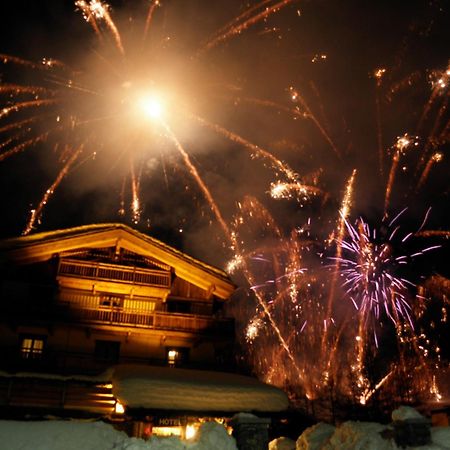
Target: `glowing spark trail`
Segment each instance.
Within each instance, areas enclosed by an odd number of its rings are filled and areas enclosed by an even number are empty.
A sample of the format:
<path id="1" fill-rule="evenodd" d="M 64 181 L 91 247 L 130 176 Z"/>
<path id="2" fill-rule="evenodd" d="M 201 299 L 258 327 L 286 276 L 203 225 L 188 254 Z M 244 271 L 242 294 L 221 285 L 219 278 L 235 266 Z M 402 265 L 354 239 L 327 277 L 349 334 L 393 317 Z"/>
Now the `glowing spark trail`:
<path id="1" fill-rule="evenodd" d="M 295 183 L 298 183 L 298 176 L 288 165 L 277 158 L 270 152 L 256 145 L 236 134 L 216 124 L 209 123 L 205 119 L 190 115 L 192 117 L 204 126 L 215 131 L 220 134 L 228 138 L 228 139 L 241 145 L 245 148 L 253 152 L 256 156 L 270 160 L 274 168 L 283 173 L 287 178 Z"/>
<path id="2" fill-rule="evenodd" d="M 245 20 L 242 23 L 235 25 L 236 21 L 232 21 L 227 28 L 228 30 L 219 35 L 212 38 L 204 47 L 202 51 L 207 51 L 215 47 L 220 43 L 229 39 L 233 36 L 237 35 L 257 23 L 267 18 L 267 17 L 293 2 L 295 0 L 282 0 L 277 3 L 269 7 L 265 7 L 263 11 Z M 250 12 L 242 14 L 240 18 L 244 18 L 248 16 Z M 262 6 L 269 2 L 263 1 Z M 255 8 L 252 8 L 252 13 Z"/>
<path id="3" fill-rule="evenodd" d="M 385 217 L 388 211 L 392 190 L 400 158 L 404 154 L 406 150 L 412 146 L 417 146 L 417 138 L 412 138 L 406 133 L 402 136 L 397 138 L 397 141 L 394 147 L 394 151 L 392 159 L 392 162 L 385 193 L 384 212 Z"/>
<path id="4" fill-rule="evenodd" d="M 311 195 L 320 195 L 325 197 L 329 196 L 321 189 L 316 187 L 303 184 L 299 182 L 295 183 L 289 183 L 275 182 L 277 183 L 271 183 L 270 195 L 275 199 L 280 199 L 282 198 L 287 199 L 295 197 L 293 196 L 298 196 L 303 198 L 308 197 Z"/>
<path id="5" fill-rule="evenodd" d="M 443 158 L 443 154 L 438 152 L 431 156 L 426 165 L 417 184 L 416 188 L 416 192 L 420 190 L 420 189 L 425 183 L 434 164 L 439 163 Z"/>
<path id="6" fill-rule="evenodd" d="M 148 10 L 143 36 L 143 40 L 144 42 L 147 38 L 148 33 L 153 16 L 156 9 L 157 8 L 161 6 L 161 2 L 158 0 L 152 0 L 150 6 Z"/>
<path id="7" fill-rule="evenodd" d="M 167 124 L 163 123 L 165 128 L 168 133 L 170 138 L 183 157 L 188 168 L 195 179 L 198 185 L 207 199 L 225 235 L 230 241 L 234 249 L 239 253 L 240 253 L 239 249 L 240 247 L 233 233 L 231 233 L 217 205 L 207 187 L 201 178 L 197 170 L 190 160 L 189 156 L 180 143 Z M 269 309 L 267 304 L 260 293 L 254 290 L 255 296 L 264 312 L 279 340 L 280 343 L 286 352 L 293 365 L 298 368 L 297 364 L 286 341 L 283 337 Z M 243 271 L 247 279 L 251 285 L 255 285 L 253 276 L 244 260 L 243 265 Z"/>
<path id="8" fill-rule="evenodd" d="M 209 190 L 204 182 L 200 176 L 196 168 L 192 163 L 188 154 L 183 147 L 179 141 L 171 130 L 168 124 L 162 122 L 163 125 L 167 132 L 169 137 L 172 141 L 175 146 L 182 156 L 191 174 L 194 178 L 208 202 L 220 225 L 225 235 L 225 236 L 229 238 L 231 234 L 229 228 L 224 219 L 220 211 Z"/>
<path id="9" fill-rule="evenodd" d="M 386 71 L 386 68 L 377 68 L 374 73 L 374 77 L 376 81 L 376 91 L 375 95 L 376 109 L 376 119 L 377 137 L 380 175 L 383 176 L 384 159 L 383 142 L 382 136 L 381 115 L 380 89 L 383 77 Z"/>
<path id="10" fill-rule="evenodd" d="M 341 153 L 327 132 L 323 127 L 312 111 L 303 97 L 299 93 L 299 92 L 292 87 L 290 87 L 291 95 L 295 102 L 298 102 L 304 110 L 309 118 L 310 118 L 319 130 L 331 147 L 339 159 L 342 157 Z M 298 111 L 294 114 L 300 115 L 304 115 Z"/>
<path id="11" fill-rule="evenodd" d="M 308 119 L 312 121 L 320 133 L 331 148 L 340 159 L 341 153 L 324 127 L 313 113 L 306 101 L 295 88 L 291 87 L 289 89 L 292 102 L 301 104 L 302 110 L 297 107 L 293 108 L 288 107 L 269 100 L 265 100 L 248 97 L 239 98 L 238 101 L 243 101 L 254 104 L 267 107 L 288 113 L 303 119 Z"/>
<path id="12" fill-rule="evenodd" d="M 98 35 L 101 35 L 96 20 L 104 20 L 112 35 L 115 41 L 117 48 L 124 57 L 125 51 L 122 42 L 120 34 L 109 12 L 109 5 L 98 0 L 92 0 L 88 3 L 84 0 L 79 0 L 74 3 L 81 10 L 86 21 L 91 24 Z"/>
<path id="13" fill-rule="evenodd" d="M 37 220 L 39 222 L 43 209 L 51 196 L 52 196 L 55 190 L 69 171 L 73 164 L 77 159 L 82 152 L 84 147 L 85 146 L 81 145 L 75 150 L 74 150 L 71 156 L 65 164 L 63 168 L 59 173 L 55 180 L 52 184 L 47 190 L 39 204 L 36 208 L 31 211 L 31 215 L 27 225 L 23 233 L 25 235 L 29 234 L 33 229 Z"/>
<path id="14" fill-rule="evenodd" d="M 339 212 L 339 220 L 336 244 L 335 264 L 333 270 L 333 274 L 330 286 L 330 290 L 327 307 L 325 318 L 325 329 L 323 333 L 322 346 L 322 351 L 324 351 L 327 344 L 329 330 L 327 325 L 330 318 L 331 318 L 337 280 L 341 257 L 342 257 L 342 243 L 344 238 L 346 226 L 346 222 L 350 213 L 352 200 L 353 189 L 357 171 L 354 169 L 347 183 L 344 197 L 343 198 Z"/>
<path id="15" fill-rule="evenodd" d="M 45 132 L 40 135 L 28 140 L 24 141 L 19 144 L 0 154 L 0 162 L 6 159 L 15 154 L 19 153 L 40 142 L 45 142 L 50 133 L 51 132 Z"/>

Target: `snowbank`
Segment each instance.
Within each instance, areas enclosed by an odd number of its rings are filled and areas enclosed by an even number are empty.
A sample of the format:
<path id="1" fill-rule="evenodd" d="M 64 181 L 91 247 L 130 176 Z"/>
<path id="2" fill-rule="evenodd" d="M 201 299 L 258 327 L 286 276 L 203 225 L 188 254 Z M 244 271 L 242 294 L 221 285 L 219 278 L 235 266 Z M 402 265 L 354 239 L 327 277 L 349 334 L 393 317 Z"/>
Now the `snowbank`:
<path id="1" fill-rule="evenodd" d="M 71 421 L 20 422 L 18 421 L 0 421 L 0 440 L 2 448 L 10 450 L 22 449 L 47 450 L 103 450 L 116 448 L 120 449 L 127 448 L 124 445 L 129 438 L 122 432 L 117 431 L 110 425 L 100 422 L 91 423 L 87 422 Z"/>
<path id="2" fill-rule="evenodd" d="M 288 438 L 284 437 L 281 437 L 274 440 L 269 443 L 269 450 L 296 450 L 296 442 Z"/>
<path id="3" fill-rule="evenodd" d="M 0 421 L 0 448 L 10 450 L 157 450 L 237 450 L 234 438 L 230 437 L 223 426 L 214 422 L 207 422 L 202 425 L 196 439 L 192 441 L 182 441 L 177 437 L 163 438 L 153 437 L 147 441 L 135 438 L 130 438 L 123 432 L 115 430 L 112 426 L 101 422 L 65 421 L 54 420 L 41 422 Z"/>
<path id="4" fill-rule="evenodd" d="M 315 425 L 306 429 L 298 439 L 296 445 L 297 450 L 320 450 L 328 439 L 332 436 L 335 431 L 335 427 L 331 425 L 323 423 L 319 423 Z"/>
<path id="5" fill-rule="evenodd" d="M 254 378 L 229 373 L 181 369 L 177 368 L 130 365 L 128 366 L 119 366 L 114 370 L 113 381 L 113 394 L 124 405 L 135 408 L 193 411 L 214 411 L 231 412 L 254 411 L 275 412 L 285 410 L 288 406 L 288 398 L 282 390 L 263 383 Z"/>
<path id="6" fill-rule="evenodd" d="M 392 412 L 392 420 L 397 421 L 413 420 L 420 419 L 424 419 L 424 415 L 423 417 L 418 411 L 411 407 L 405 406 L 400 406 L 400 407 Z"/>
<path id="7" fill-rule="evenodd" d="M 331 425 L 320 423 L 305 430 L 296 442 L 296 450 L 400 450 L 394 440 L 394 429 L 393 425 L 382 425 L 378 423 L 352 421 L 348 421 L 337 427 Z M 406 447 L 407 449 L 422 450 L 450 450 L 450 427 L 436 427 L 431 429 L 431 443 L 427 445 L 412 447 Z M 422 415 L 412 408 L 408 407 L 401 407 L 392 413 L 392 419 L 395 421 L 415 421 L 423 419 L 426 420 Z M 273 447 L 274 450 L 278 450 L 278 447 Z"/>
<path id="8" fill-rule="evenodd" d="M 356 449 L 373 450 L 378 450 L 396 448 L 391 446 L 391 441 L 382 437 L 381 433 L 386 430 L 386 426 L 377 423 L 363 422 L 355 422 L 349 421 L 336 428 L 334 432 L 326 443 L 320 449 L 327 450 L 341 449 L 350 450 Z"/>

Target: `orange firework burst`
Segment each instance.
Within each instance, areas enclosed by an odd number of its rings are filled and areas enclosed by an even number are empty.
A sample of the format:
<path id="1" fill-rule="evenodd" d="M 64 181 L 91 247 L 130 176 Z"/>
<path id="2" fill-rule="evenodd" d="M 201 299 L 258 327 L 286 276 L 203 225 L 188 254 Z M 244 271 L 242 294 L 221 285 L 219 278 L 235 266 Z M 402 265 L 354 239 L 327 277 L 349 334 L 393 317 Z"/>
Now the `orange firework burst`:
<path id="1" fill-rule="evenodd" d="M 138 19 L 132 19 L 137 25 L 131 30 L 124 26 L 123 19 L 117 20 L 110 5 L 99 0 L 76 0 L 75 5 L 94 32 L 97 40 L 89 51 L 84 51 L 75 62 L 79 67 L 49 58 L 36 62 L 14 56 L 0 55 L 5 77 L 32 77 L 32 84 L 3 81 L 0 85 L 0 97 L 3 104 L 0 110 L 0 162 L 31 148 L 45 145 L 59 151 L 63 148 L 59 172 L 36 207 L 32 207 L 24 233 L 30 233 L 40 219 L 44 207 L 64 178 L 90 157 L 103 158 L 118 166 L 124 157 L 131 160 L 128 170 L 119 176 L 129 178 L 130 194 L 130 221 L 139 223 L 143 205 L 140 198 L 143 184 L 142 176 L 149 158 L 166 157 L 158 148 L 170 146 L 175 149 L 224 230 L 225 225 L 214 201 L 193 162 L 183 141 L 199 133 L 198 126 L 207 128 L 247 150 L 252 155 L 268 160 L 273 168 L 290 182 L 302 182 L 296 173 L 269 151 L 221 125 L 211 124 L 198 112 L 214 97 L 217 85 L 226 85 L 209 68 L 208 59 L 218 46 L 271 17 L 290 4 L 292 0 L 275 1 L 266 0 L 246 10 L 220 28 L 218 32 L 205 39 L 193 32 L 189 38 L 196 41 L 185 48 L 172 46 L 170 31 L 176 30 L 178 19 L 173 22 L 174 30 L 159 22 L 163 5 L 158 1 L 150 1 L 144 23 L 140 24 Z M 193 131 L 185 132 L 188 124 Z M 170 14 L 176 13 L 176 9 L 170 8 Z M 167 144 L 161 145 L 161 140 L 166 140 Z"/>
<path id="2" fill-rule="evenodd" d="M 385 54 L 364 46 L 368 39 L 353 39 L 354 24 L 370 18 L 348 10 L 350 22 L 340 29 L 344 5 L 336 1 L 320 9 L 310 2 L 300 6 L 293 0 L 187 2 L 149 1 L 139 15 L 139 2 L 115 2 L 116 8 L 100 0 L 78 0 L 72 4 L 74 40 L 52 43 L 59 58 L 0 55 L 0 166 L 3 196 L 11 196 L 5 221 L 22 207 L 30 214 L 24 232 L 29 233 L 39 225 L 45 207 L 49 216 L 59 191 L 67 209 L 79 208 L 75 214 L 56 212 L 58 227 L 66 220 L 89 221 L 119 216 L 139 227 L 165 228 L 188 231 L 200 259 L 207 257 L 220 264 L 231 256 L 228 269 L 244 288 L 243 312 L 235 315 L 251 369 L 263 379 L 286 388 L 303 405 L 321 401 L 368 404 L 374 399 L 406 401 L 436 399 L 442 394 L 437 370 L 445 361 L 437 325 L 447 323 L 448 305 L 445 246 L 449 236 L 445 207 L 448 203 L 448 151 L 450 142 L 448 53 L 432 59 L 429 67 L 408 52 L 409 40 L 427 37 L 428 28 L 395 42 L 374 26 L 360 28 L 376 30 L 373 40 L 387 39 Z M 107 195 L 90 195 L 102 189 L 119 197 L 110 202 Z M 416 256 L 430 249 L 434 250 L 424 264 Z M 384 20 L 386 11 L 376 1 L 372 6 Z M 408 208 L 398 224 L 391 217 L 404 208 Z M 428 318 L 435 309 L 442 314 L 440 321 Z M 16 187 L 21 183 L 31 191 L 27 197 Z M 400 54 L 389 54 L 396 43 Z M 12 26 L 10 40 L 18 38 Z M 429 207 L 421 227 L 416 227 Z M 29 174 L 40 167 L 41 175 Z"/>

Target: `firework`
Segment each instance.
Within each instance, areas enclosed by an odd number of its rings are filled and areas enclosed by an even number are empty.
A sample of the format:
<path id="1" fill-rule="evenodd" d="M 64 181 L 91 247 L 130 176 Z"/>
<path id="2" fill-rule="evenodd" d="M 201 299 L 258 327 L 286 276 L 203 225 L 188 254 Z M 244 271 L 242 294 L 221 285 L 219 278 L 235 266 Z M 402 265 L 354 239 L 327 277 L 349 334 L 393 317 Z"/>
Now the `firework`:
<path id="1" fill-rule="evenodd" d="M 340 258 L 341 273 L 344 279 L 343 286 L 357 310 L 364 315 L 371 312 L 377 320 L 382 310 L 392 321 L 396 322 L 394 311 L 401 316 L 410 320 L 409 312 L 410 306 L 407 300 L 408 285 L 412 286 L 412 282 L 394 275 L 396 266 L 407 263 L 409 255 L 393 256 L 392 240 L 397 233 L 398 228 L 394 228 L 386 241 L 377 242 L 377 234 L 375 230 L 370 230 L 369 226 L 361 218 L 356 228 L 352 226 L 346 221 L 346 227 L 350 240 L 342 240 L 340 244 L 344 252 L 348 255 Z M 402 239 L 406 239 L 406 235 Z"/>
<path id="2" fill-rule="evenodd" d="M 421 175 L 416 187 L 416 191 L 418 191 L 425 183 L 428 177 L 432 167 L 437 163 L 441 162 L 443 158 L 443 154 L 439 152 L 438 152 L 434 154 L 433 154 L 428 161 Z"/>
<path id="3" fill-rule="evenodd" d="M 449 72 L 446 58 L 438 69 L 418 67 L 402 57 L 382 59 L 396 61 L 392 66 L 378 67 L 379 61 L 367 63 L 366 79 L 360 81 L 352 63 L 342 74 L 349 56 L 336 53 L 334 28 L 326 54 L 315 39 L 296 39 L 303 32 L 296 20 L 307 21 L 291 1 L 229 2 L 220 14 L 213 8 L 150 0 L 140 20 L 127 14 L 127 22 L 119 20 L 122 12 L 99 0 L 78 1 L 74 4 L 87 23 L 80 22 L 94 38 L 91 51 L 80 45 L 80 55 L 65 63 L 49 57 L 33 60 L 1 54 L 0 113 L 0 159 L 3 167 L 28 159 L 32 151 L 56 163 L 58 172 L 45 190 L 32 207 L 24 233 L 32 232 L 41 222 L 43 211 L 65 178 L 89 169 L 91 159 L 101 168 L 88 178 L 97 179 L 105 172 L 112 191 L 114 179 L 118 181 L 119 215 L 139 227 L 146 212 L 166 205 L 171 217 L 183 215 L 183 226 L 177 223 L 175 230 L 187 230 L 185 215 L 191 214 L 197 230 L 199 220 L 220 229 L 219 247 L 230 262 L 227 268 L 246 287 L 242 310 L 236 317 L 251 368 L 262 379 L 287 389 L 293 399 L 310 402 L 331 398 L 368 404 L 376 398 L 438 399 L 442 392 L 435 362 L 444 362 L 442 347 L 431 326 L 448 323 L 448 302 L 441 292 L 448 279 L 422 281 L 429 275 L 416 268 L 418 259 L 437 247 L 433 241 L 449 237 L 447 223 L 432 224 L 435 230 L 424 230 L 425 222 L 436 218 L 429 210 L 419 230 L 404 232 L 411 224 L 400 225 L 406 213 L 391 220 L 391 213 L 407 205 L 409 214 L 422 213 L 421 201 L 441 209 L 448 201 L 448 186 L 444 182 L 450 131 L 448 115 Z M 190 198 L 189 212 L 178 212 L 173 198 L 184 195 Z M 439 319 L 427 320 L 432 306 L 440 313 Z M 420 98 L 420 109 L 409 107 Z M 410 381 L 411 373 L 418 374 L 419 381 Z M 415 248 L 420 237 L 421 249 Z"/>
<path id="4" fill-rule="evenodd" d="M 386 215 L 388 210 L 393 186 L 398 166 L 401 156 L 405 155 L 406 151 L 413 147 L 418 145 L 417 141 L 417 137 L 411 137 L 406 133 L 402 136 L 398 137 L 393 152 L 392 161 L 385 193 L 384 214 Z"/>
<path id="5" fill-rule="evenodd" d="M 45 192 L 37 207 L 32 208 L 24 233 L 29 233 L 40 221 L 44 208 L 57 187 L 79 163 L 82 153 L 89 160 L 88 155 L 109 154 L 108 160 L 115 157 L 117 161 L 129 157 L 130 203 L 130 219 L 133 224 L 139 224 L 144 207 L 141 197 L 146 157 L 149 147 L 156 147 L 155 142 L 164 138 L 178 151 L 190 174 L 221 224 L 223 231 L 228 232 L 214 201 L 177 132 L 184 120 L 195 118 L 203 127 L 210 122 L 192 112 L 195 108 L 191 98 L 202 97 L 192 93 L 194 84 L 201 85 L 210 74 L 203 72 L 204 61 L 213 49 L 262 21 L 266 21 L 293 1 L 287 0 L 277 2 L 266 0 L 240 14 L 205 42 L 198 40 L 197 45 L 187 48 L 191 55 L 174 56 L 164 43 L 159 47 L 154 44 L 160 38 L 157 8 L 164 6 L 158 1 L 150 2 L 140 39 L 130 32 L 122 35 L 120 23 L 114 19 L 114 11 L 108 3 L 98 0 L 76 0 L 74 5 L 94 32 L 97 39 L 90 54 L 83 53 L 78 61 L 84 70 L 74 68 L 54 59 L 46 57 L 39 62 L 30 61 L 23 58 L 1 54 L 0 59 L 5 71 L 22 71 L 24 76 L 32 76 L 34 81 L 31 85 L 5 82 L 0 83 L 0 162 L 29 149 L 43 145 L 58 148 L 69 148 L 67 157 L 70 164 L 63 163 L 54 181 Z M 212 125 L 215 132 L 268 160 L 292 182 L 299 182 L 298 175 L 270 152 L 227 130 L 225 126 Z M 184 79 L 180 77 L 171 84 L 161 80 L 166 78 L 158 58 L 162 59 L 168 66 L 167 72 L 175 64 L 188 64 L 190 73 L 199 74 L 198 79 L 191 78 L 183 87 Z M 121 203 L 125 198 L 125 192 L 122 188 Z M 126 207 L 120 207 L 121 214 L 126 211 Z M 208 85 L 214 80 L 210 77 Z"/>
<path id="6" fill-rule="evenodd" d="M 350 213 L 352 200 L 353 189 L 357 171 L 354 169 L 347 183 L 346 189 L 339 212 L 340 218 L 337 232 L 335 264 L 330 289 L 326 317 L 331 319 L 332 313 L 332 305 L 334 300 L 340 262 L 342 254 L 342 244 L 344 237 L 347 220 Z M 329 320 L 325 319 L 325 328 L 322 341 L 322 351 L 324 352 L 327 344 L 328 336 L 328 324 Z"/>

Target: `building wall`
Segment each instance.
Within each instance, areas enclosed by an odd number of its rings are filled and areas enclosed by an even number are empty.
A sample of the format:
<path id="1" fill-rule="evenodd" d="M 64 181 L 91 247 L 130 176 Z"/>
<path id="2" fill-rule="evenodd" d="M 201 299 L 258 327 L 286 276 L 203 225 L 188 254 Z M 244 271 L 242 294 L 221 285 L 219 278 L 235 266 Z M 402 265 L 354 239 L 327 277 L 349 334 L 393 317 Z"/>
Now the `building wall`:
<path id="1" fill-rule="evenodd" d="M 33 264 L 5 267 L 0 277 L 0 300 L 5 315 L 0 320 L 0 347 L 7 356 L 0 364 L 4 368 L 30 369 L 63 373 L 96 373 L 116 363 L 169 364 L 200 368 L 213 368 L 233 342 L 233 330 L 216 317 L 217 306 L 223 304 L 213 294 L 178 277 L 166 265 L 158 266 L 157 261 L 143 259 L 128 252 L 117 264 L 114 259 L 108 260 L 111 250 L 106 248 L 75 251 L 61 257 L 54 255 L 48 260 Z M 150 280 L 153 275 L 163 284 L 136 285 L 126 281 L 135 275 L 133 266 L 123 266 L 129 260 L 138 262 L 137 271 Z M 96 273 L 111 274 L 111 279 L 92 277 Z M 63 271 L 59 271 L 64 257 L 69 257 Z M 102 259 L 88 260 L 88 256 Z M 146 263 L 151 264 L 145 273 Z"/>

